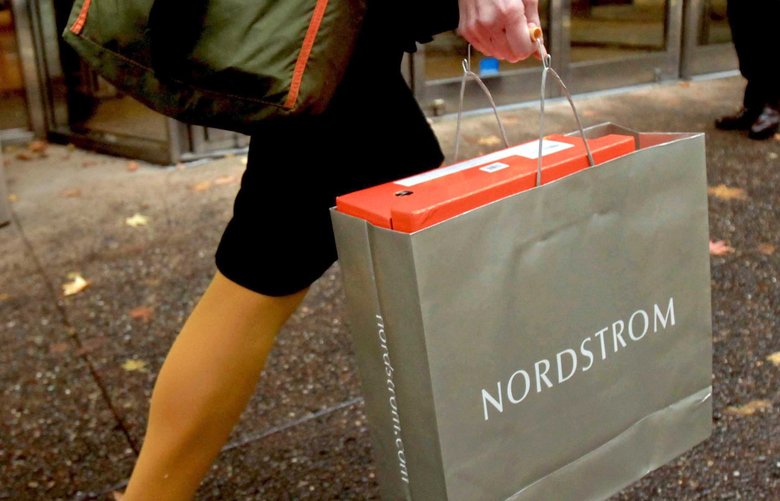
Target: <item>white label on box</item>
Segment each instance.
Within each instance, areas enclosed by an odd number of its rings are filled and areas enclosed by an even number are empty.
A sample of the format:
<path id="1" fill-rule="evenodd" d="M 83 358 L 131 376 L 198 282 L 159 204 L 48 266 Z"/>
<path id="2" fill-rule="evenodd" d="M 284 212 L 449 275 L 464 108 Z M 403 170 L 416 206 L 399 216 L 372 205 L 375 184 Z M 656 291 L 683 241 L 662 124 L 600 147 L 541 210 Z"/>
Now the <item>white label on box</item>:
<path id="1" fill-rule="evenodd" d="M 509 167 L 509 165 L 504 163 L 498 162 L 482 167 L 480 167 L 480 170 L 486 172 L 491 173 L 499 171 Z"/>
<path id="2" fill-rule="evenodd" d="M 439 168 L 422 174 L 399 180 L 394 183 L 405 187 L 410 187 L 466 170 L 505 159 L 512 156 L 521 156 L 525 158 L 534 159 L 538 158 L 538 148 L 539 140 L 510 148 L 445 167 Z M 573 147 L 571 144 L 555 141 L 545 140 L 543 144 L 543 156 Z"/>

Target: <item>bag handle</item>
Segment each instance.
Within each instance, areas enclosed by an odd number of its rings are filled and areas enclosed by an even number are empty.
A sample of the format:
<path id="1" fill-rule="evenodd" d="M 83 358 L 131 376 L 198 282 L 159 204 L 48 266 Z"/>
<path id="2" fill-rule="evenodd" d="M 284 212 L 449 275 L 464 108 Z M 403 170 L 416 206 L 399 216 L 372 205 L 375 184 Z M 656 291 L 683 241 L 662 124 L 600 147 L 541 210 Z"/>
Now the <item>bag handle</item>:
<path id="1" fill-rule="evenodd" d="M 551 73 L 567 98 L 573 113 L 586 150 L 588 161 L 591 168 L 595 163 L 582 124 L 571 95 L 568 89 L 556 71 L 552 68 L 551 57 L 547 52 L 542 41 L 542 31 L 540 27 L 533 25 L 529 25 L 532 40 L 535 44 L 543 65 L 541 83 L 540 98 L 539 142 L 537 166 L 536 186 L 541 186 L 542 160 L 544 132 L 544 121 L 547 74 Z M 466 82 L 468 78 L 474 79 L 488 98 L 498 124 L 505 147 L 509 148 L 509 142 L 507 138 L 504 126 L 501 120 L 494 100 L 489 90 L 480 77 L 471 70 L 471 46 L 469 43 L 467 57 L 462 61 L 463 73 L 460 92 L 456 131 L 454 158 L 457 162 L 461 136 L 461 125 L 465 91 Z"/>

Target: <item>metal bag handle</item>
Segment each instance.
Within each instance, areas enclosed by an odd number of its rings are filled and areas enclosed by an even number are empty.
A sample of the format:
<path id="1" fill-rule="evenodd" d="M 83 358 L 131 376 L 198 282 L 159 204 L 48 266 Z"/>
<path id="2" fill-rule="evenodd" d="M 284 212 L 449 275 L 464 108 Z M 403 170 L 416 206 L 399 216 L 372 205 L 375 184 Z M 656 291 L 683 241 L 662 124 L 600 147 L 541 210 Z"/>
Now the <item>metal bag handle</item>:
<path id="1" fill-rule="evenodd" d="M 551 57 L 547 52 L 542 41 L 542 31 L 540 27 L 533 25 L 529 25 L 531 37 L 537 46 L 537 50 L 543 65 L 540 94 L 539 146 L 538 150 L 536 186 L 541 186 L 542 159 L 544 132 L 544 120 L 547 76 L 550 72 L 556 80 L 567 99 L 573 112 L 580 134 L 583 140 L 590 166 L 594 166 L 595 164 L 580 118 L 569 91 L 560 77 L 551 65 Z M 471 45 L 468 44 L 468 57 L 462 61 L 464 73 L 462 77 L 456 131 L 454 159 L 458 158 L 461 134 L 461 124 L 466 82 L 468 78 L 474 79 L 489 99 L 500 130 L 505 147 L 509 148 L 509 143 L 494 100 L 489 90 L 480 77 L 471 70 Z"/>

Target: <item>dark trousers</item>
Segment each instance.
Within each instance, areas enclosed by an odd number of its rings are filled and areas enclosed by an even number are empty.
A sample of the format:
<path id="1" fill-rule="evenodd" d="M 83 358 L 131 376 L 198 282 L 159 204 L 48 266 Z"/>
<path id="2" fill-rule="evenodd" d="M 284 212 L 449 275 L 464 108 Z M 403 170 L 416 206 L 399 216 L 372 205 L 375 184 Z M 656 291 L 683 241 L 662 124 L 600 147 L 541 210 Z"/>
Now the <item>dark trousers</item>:
<path id="1" fill-rule="evenodd" d="M 780 107 L 780 59 L 778 53 L 780 46 L 780 0 L 729 0 L 727 6 L 733 41 L 738 55 L 740 72 L 748 81 L 744 97 L 744 107 L 751 109 L 760 109 L 767 105 Z"/>

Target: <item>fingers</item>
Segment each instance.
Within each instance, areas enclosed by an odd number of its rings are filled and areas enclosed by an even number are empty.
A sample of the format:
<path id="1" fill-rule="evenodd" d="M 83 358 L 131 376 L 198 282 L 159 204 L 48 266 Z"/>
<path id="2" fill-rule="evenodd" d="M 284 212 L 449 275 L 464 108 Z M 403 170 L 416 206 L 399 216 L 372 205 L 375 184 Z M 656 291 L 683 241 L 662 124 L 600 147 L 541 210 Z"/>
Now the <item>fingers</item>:
<path id="1" fill-rule="evenodd" d="M 512 62 L 516 62 L 525 59 L 536 51 L 536 44 L 531 39 L 528 24 L 532 19 L 539 25 L 538 0 L 459 0 L 460 14 L 460 22 L 459 31 L 462 36 L 483 54 Z"/>

